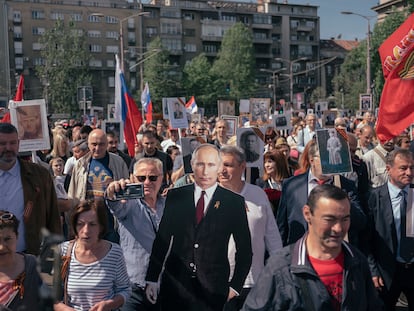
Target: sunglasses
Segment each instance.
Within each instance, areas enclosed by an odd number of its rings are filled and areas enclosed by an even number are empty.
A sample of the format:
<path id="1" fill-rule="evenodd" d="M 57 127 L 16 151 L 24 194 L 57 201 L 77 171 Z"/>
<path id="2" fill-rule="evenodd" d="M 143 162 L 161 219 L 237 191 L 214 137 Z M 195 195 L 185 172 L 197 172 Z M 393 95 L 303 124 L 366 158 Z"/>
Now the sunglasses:
<path id="1" fill-rule="evenodd" d="M 136 176 L 134 175 L 136 179 L 140 182 L 145 182 L 147 178 L 148 178 L 150 182 L 154 182 L 157 181 L 157 180 L 159 176 L 155 175 L 145 176 L 144 175 L 140 176 Z"/>
<path id="2" fill-rule="evenodd" d="M 272 139 L 272 140 L 276 137 L 274 136 L 267 136 L 266 134 L 265 139 L 267 140 Z"/>
<path id="3" fill-rule="evenodd" d="M 14 215 L 12 214 L 13 213 L 7 212 L 1 215 L 0 216 L 0 220 L 8 221 L 13 219 Z"/>

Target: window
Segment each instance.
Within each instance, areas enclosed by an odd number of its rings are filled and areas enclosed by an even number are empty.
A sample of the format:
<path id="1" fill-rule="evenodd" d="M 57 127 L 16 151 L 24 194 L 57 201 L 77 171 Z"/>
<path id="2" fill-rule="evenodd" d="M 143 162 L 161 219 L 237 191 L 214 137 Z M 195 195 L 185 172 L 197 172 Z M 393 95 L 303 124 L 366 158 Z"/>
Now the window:
<path id="1" fill-rule="evenodd" d="M 15 54 L 23 54 L 22 42 L 14 42 L 14 46 Z"/>
<path id="2" fill-rule="evenodd" d="M 112 87 L 111 88 L 115 87 L 115 77 L 108 77 L 108 87 Z"/>
<path id="3" fill-rule="evenodd" d="M 64 20 L 64 14 L 59 12 L 52 12 L 50 15 L 50 19 L 53 20 Z"/>
<path id="4" fill-rule="evenodd" d="M 108 53 L 115 54 L 119 52 L 119 49 L 117 45 L 108 45 L 110 46 L 106 46 L 106 52 Z"/>
<path id="5" fill-rule="evenodd" d="M 188 29 L 184 29 L 183 35 L 189 37 L 195 37 L 195 29 L 191 29 L 187 28 Z"/>
<path id="6" fill-rule="evenodd" d="M 136 39 L 135 32 L 128 32 L 127 37 L 129 43 L 135 43 L 136 41 Z"/>
<path id="7" fill-rule="evenodd" d="M 236 22 L 237 20 L 236 21 L 236 16 L 232 15 L 222 14 L 221 19 L 223 21 Z"/>
<path id="8" fill-rule="evenodd" d="M 100 21 L 100 17 L 98 16 L 93 15 L 89 15 L 88 18 L 88 22 L 95 23 L 101 22 Z"/>
<path id="9" fill-rule="evenodd" d="M 193 13 L 183 13 L 183 19 L 186 20 L 194 20 L 195 18 Z"/>
<path id="10" fill-rule="evenodd" d="M 177 39 L 162 39 L 162 44 L 167 50 L 172 51 L 179 51 L 182 49 L 181 44 L 181 40 Z"/>
<path id="11" fill-rule="evenodd" d="M 119 22 L 118 18 L 117 18 L 113 16 L 106 16 L 105 18 L 105 22 L 109 24 L 117 24 Z"/>
<path id="12" fill-rule="evenodd" d="M 170 23 L 161 23 L 161 33 L 164 34 L 169 34 L 174 35 L 181 34 L 181 26 L 180 24 Z"/>
<path id="13" fill-rule="evenodd" d="M 39 58 L 33 58 L 33 65 L 36 66 L 45 65 L 45 62 L 43 58 L 37 57 Z"/>
<path id="14" fill-rule="evenodd" d="M 296 35 L 291 35 L 290 38 L 291 36 L 291 41 L 297 41 L 298 40 L 298 36 Z"/>
<path id="15" fill-rule="evenodd" d="M 217 46 L 215 45 L 207 45 L 209 44 L 203 46 L 203 51 L 207 53 L 217 53 Z"/>
<path id="16" fill-rule="evenodd" d="M 187 52 L 196 52 L 197 48 L 196 49 L 196 44 L 192 44 L 188 43 L 184 45 L 184 50 Z"/>
<path id="17" fill-rule="evenodd" d="M 23 69 L 23 58 L 21 57 L 16 57 L 15 60 L 15 68 L 18 69 Z"/>
<path id="18" fill-rule="evenodd" d="M 297 20 L 291 20 L 290 23 L 290 27 L 293 28 L 297 28 L 299 25 L 299 21 Z"/>
<path id="19" fill-rule="evenodd" d="M 102 67 L 102 61 L 100 60 L 93 59 L 89 61 L 89 66 L 92 67 Z"/>
<path id="20" fill-rule="evenodd" d="M 14 26 L 14 37 L 15 39 L 20 38 L 22 38 L 22 27 L 20 26 Z"/>
<path id="21" fill-rule="evenodd" d="M 146 29 L 146 33 L 147 37 L 151 37 L 156 36 L 158 32 L 156 27 L 147 27 Z"/>
<path id="22" fill-rule="evenodd" d="M 95 30 L 89 30 L 87 34 L 88 37 L 95 38 L 100 38 L 101 36 L 101 31 Z"/>
<path id="23" fill-rule="evenodd" d="M 21 22 L 21 12 L 19 11 L 13 11 L 13 21 L 16 22 Z"/>
<path id="24" fill-rule="evenodd" d="M 119 33 L 116 31 L 107 31 L 106 34 L 106 38 L 113 39 L 118 39 L 119 37 Z"/>
<path id="25" fill-rule="evenodd" d="M 37 51 L 41 50 L 43 46 L 42 44 L 38 42 L 34 42 L 33 44 L 32 42 L 32 49 L 33 51 Z"/>
<path id="26" fill-rule="evenodd" d="M 102 52 L 102 46 L 100 45 L 95 45 L 93 44 L 89 46 L 89 48 L 90 52 L 94 52 L 97 53 Z"/>
<path id="27" fill-rule="evenodd" d="M 32 34 L 35 35 L 43 35 L 45 32 L 45 28 L 41 27 L 33 27 L 32 30 Z"/>
<path id="28" fill-rule="evenodd" d="M 78 13 L 72 13 L 71 16 L 71 20 L 77 22 L 79 22 L 83 20 L 82 18 L 82 14 Z"/>
<path id="29" fill-rule="evenodd" d="M 114 68 L 115 66 L 115 61 L 113 60 L 107 60 L 106 62 L 106 66 L 110 68 Z"/>
<path id="30" fill-rule="evenodd" d="M 32 12 L 32 19 L 44 19 L 45 17 L 44 11 L 41 11 L 35 10 L 33 11 Z"/>

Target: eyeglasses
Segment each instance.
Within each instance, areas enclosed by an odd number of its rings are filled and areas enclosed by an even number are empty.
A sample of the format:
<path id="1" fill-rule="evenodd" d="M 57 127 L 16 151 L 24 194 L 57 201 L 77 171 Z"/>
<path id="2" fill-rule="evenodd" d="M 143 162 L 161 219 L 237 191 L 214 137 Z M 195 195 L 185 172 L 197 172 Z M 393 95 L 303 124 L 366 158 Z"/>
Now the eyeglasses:
<path id="1" fill-rule="evenodd" d="M 144 175 L 136 176 L 134 175 L 136 179 L 140 182 L 145 182 L 147 178 L 148 178 L 150 182 L 154 182 L 157 181 L 157 180 L 159 176 L 155 175 L 145 176 Z"/>
<path id="2" fill-rule="evenodd" d="M 267 140 L 271 139 L 272 140 L 276 137 L 274 136 L 270 136 L 266 135 L 265 138 Z"/>
<path id="3" fill-rule="evenodd" d="M 12 220 L 14 216 L 13 214 L 9 212 L 5 212 L 4 214 L 0 215 L 0 220 L 8 221 Z"/>

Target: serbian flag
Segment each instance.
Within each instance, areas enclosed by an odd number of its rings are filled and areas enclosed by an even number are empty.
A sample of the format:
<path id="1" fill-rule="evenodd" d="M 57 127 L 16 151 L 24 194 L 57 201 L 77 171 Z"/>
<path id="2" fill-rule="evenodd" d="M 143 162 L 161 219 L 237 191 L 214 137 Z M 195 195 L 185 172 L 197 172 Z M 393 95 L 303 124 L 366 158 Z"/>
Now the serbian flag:
<path id="1" fill-rule="evenodd" d="M 145 115 L 145 119 L 150 123 L 152 122 L 152 103 L 149 88 L 148 82 L 147 82 L 141 95 L 141 101 L 142 107 L 144 111 Z"/>
<path id="2" fill-rule="evenodd" d="M 185 107 L 187 112 L 191 114 L 196 113 L 197 113 L 198 109 L 195 99 L 193 95 L 187 103 L 186 103 Z"/>
<path id="3" fill-rule="evenodd" d="M 17 90 L 15 96 L 13 100 L 16 101 L 21 101 L 23 100 L 24 82 L 24 78 L 23 73 L 20 77 L 20 78 Z M 11 121 L 10 112 L 6 112 L 0 122 L 3 123 L 11 123 Z"/>
<path id="4" fill-rule="evenodd" d="M 115 83 L 115 99 L 116 97 L 115 103 L 118 100 L 121 106 L 121 120 L 124 125 L 124 138 L 127 145 L 129 155 L 132 157 L 134 156 L 134 149 L 136 141 L 136 135 L 142 123 L 142 116 L 134 100 L 130 94 L 126 85 L 124 75 L 121 71 L 119 61 L 117 56 L 116 58 L 116 73 L 115 80 L 119 79 L 118 88 L 117 87 L 117 83 Z"/>
<path id="5" fill-rule="evenodd" d="M 378 119 L 377 130 L 377 135 L 381 142 L 389 140 L 403 132 L 409 126 L 414 122 L 414 12 L 408 18 L 393 34 L 384 41 L 379 50 L 385 82 L 381 97 Z"/>

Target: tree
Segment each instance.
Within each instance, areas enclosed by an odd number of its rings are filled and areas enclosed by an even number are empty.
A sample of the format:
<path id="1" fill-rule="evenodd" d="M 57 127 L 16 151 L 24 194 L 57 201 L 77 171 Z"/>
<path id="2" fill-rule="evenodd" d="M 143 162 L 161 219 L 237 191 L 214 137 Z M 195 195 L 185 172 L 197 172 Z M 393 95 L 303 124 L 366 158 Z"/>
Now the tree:
<path id="1" fill-rule="evenodd" d="M 149 50 L 161 50 L 161 52 L 145 61 L 144 65 L 144 83 L 148 82 L 150 90 L 152 102 L 156 111 L 161 111 L 161 101 L 163 97 L 170 97 L 177 96 L 177 89 L 179 86 L 180 76 L 176 75 L 171 69 L 173 69 L 168 58 L 168 52 L 162 49 L 161 39 L 157 36 L 149 45 Z"/>
<path id="2" fill-rule="evenodd" d="M 204 53 L 202 53 L 194 58 L 191 62 L 187 62 L 183 70 L 183 81 L 182 86 L 186 92 L 186 97 L 189 98 L 194 95 L 198 104 L 203 103 L 205 104 L 212 100 L 211 92 L 212 88 L 212 78 L 210 75 L 211 65 Z"/>
<path id="3" fill-rule="evenodd" d="M 251 30 L 241 23 L 237 23 L 227 30 L 223 38 L 221 48 L 213 65 L 211 72 L 214 82 L 214 90 L 216 94 L 222 96 L 226 94 L 231 98 L 237 99 L 246 98 L 253 96 L 256 88 L 254 79 L 255 75 L 254 68 L 254 54 Z"/>
<path id="4" fill-rule="evenodd" d="M 86 85 L 90 85 L 89 62 L 89 54 L 86 48 L 86 38 L 84 33 L 80 34 L 71 21 L 66 27 L 63 20 L 58 20 L 52 29 L 46 31 L 40 40 L 42 47 L 41 53 L 44 63 L 43 65 L 36 66 L 36 72 L 39 79 L 44 82 L 49 101 L 49 112 L 66 113 L 72 113 L 79 110 L 76 99 L 78 86 Z"/>

